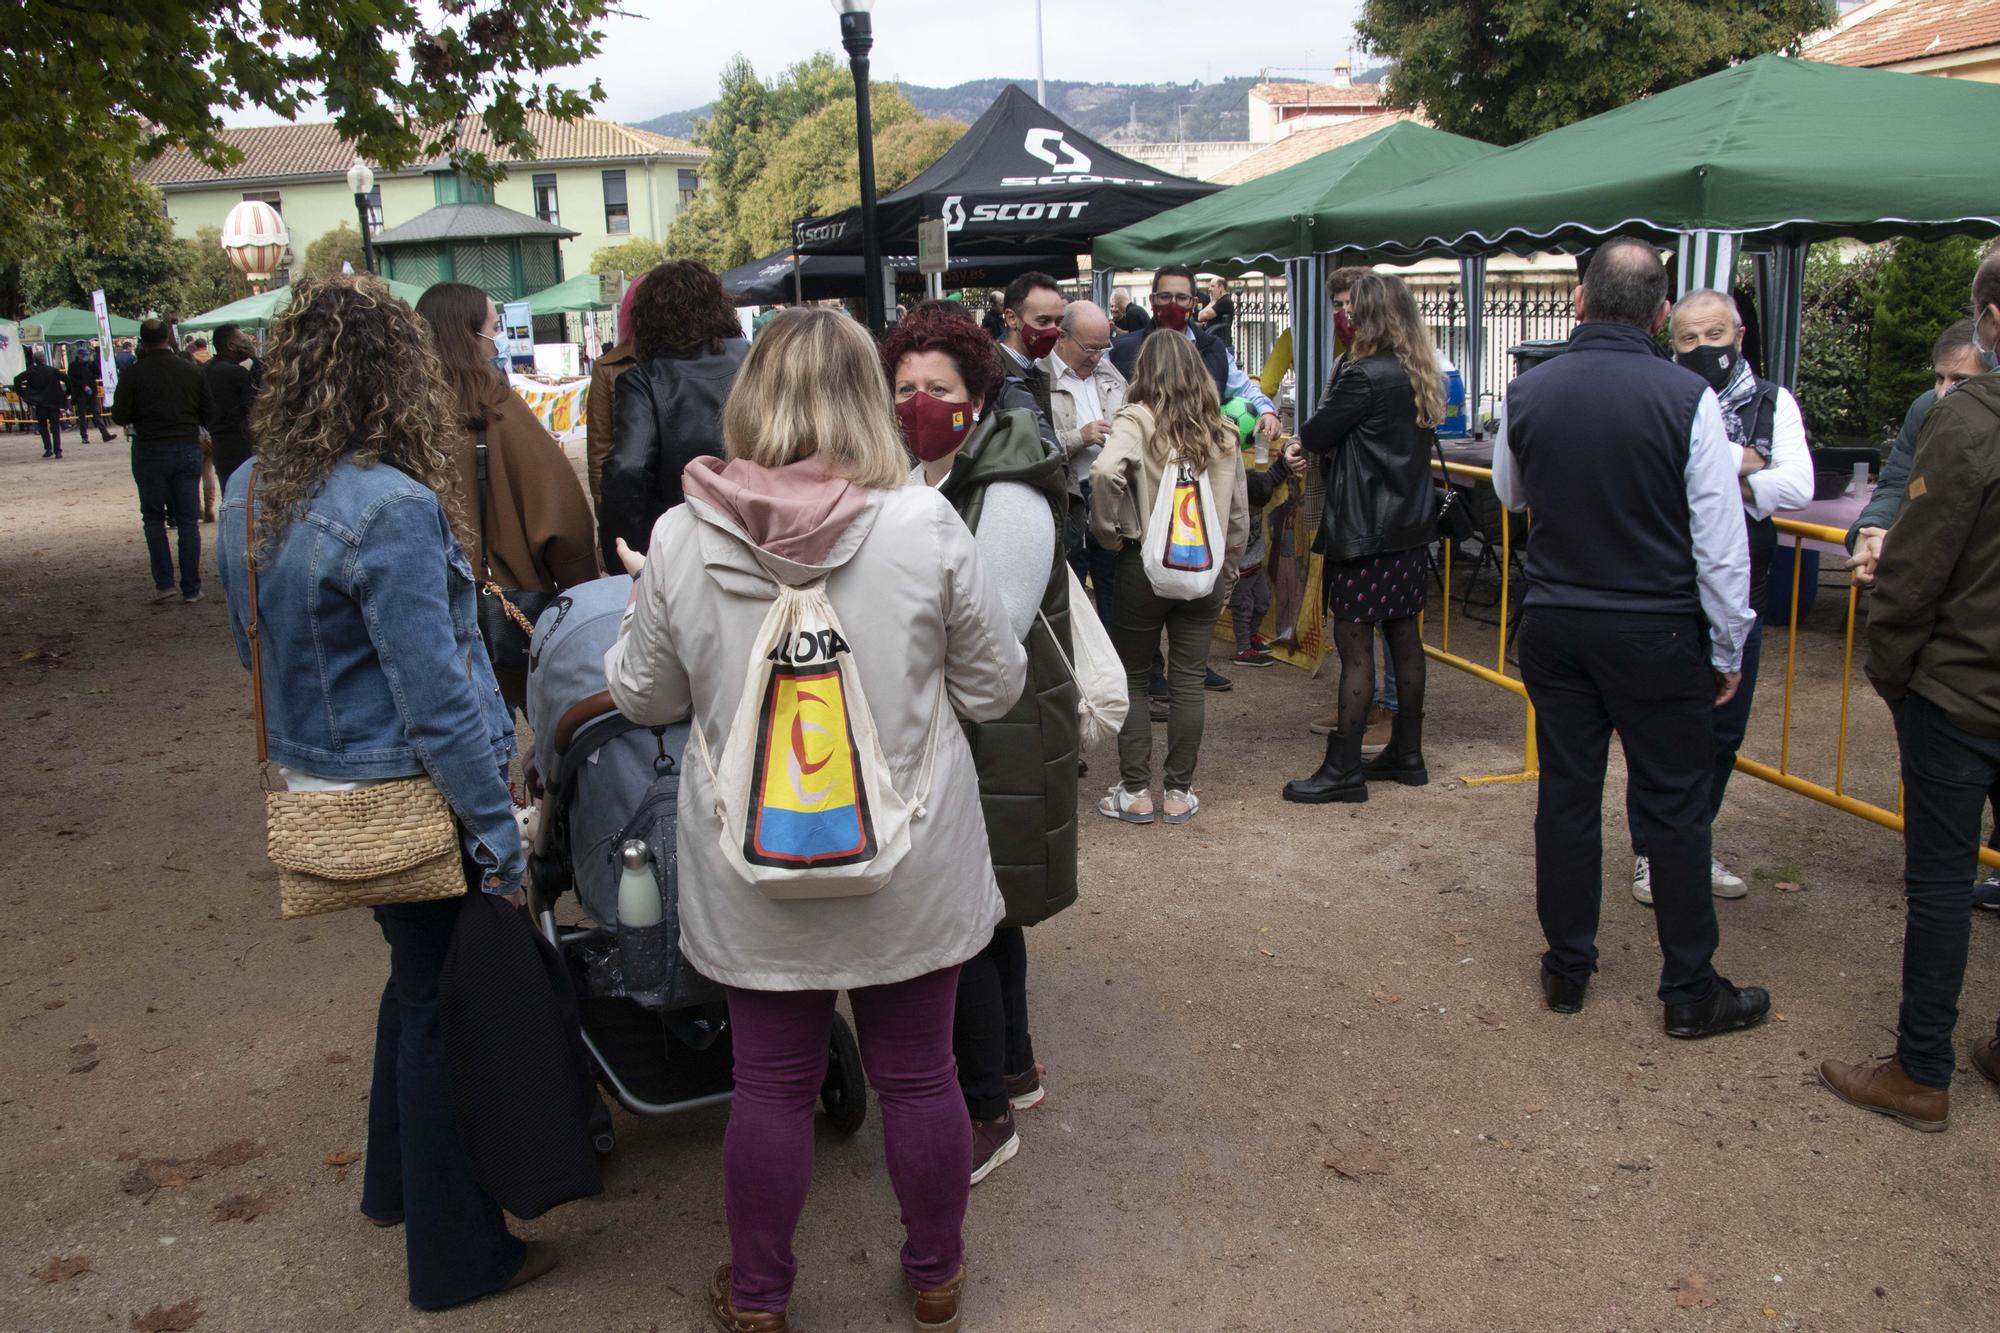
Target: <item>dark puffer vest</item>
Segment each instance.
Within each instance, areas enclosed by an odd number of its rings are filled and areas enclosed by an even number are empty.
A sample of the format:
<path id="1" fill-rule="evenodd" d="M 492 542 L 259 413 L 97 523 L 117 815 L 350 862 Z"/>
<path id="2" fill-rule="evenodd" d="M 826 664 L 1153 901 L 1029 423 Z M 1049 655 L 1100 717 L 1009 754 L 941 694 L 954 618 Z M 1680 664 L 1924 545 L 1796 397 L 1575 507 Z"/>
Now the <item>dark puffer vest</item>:
<path id="1" fill-rule="evenodd" d="M 1027 685 L 1012 711 L 996 722 L 963 725 L 974 756 L 991 855 L 1006 908 L 1005 926 L 1031 926 L 1068 907 L 1077 897 L 1078 690 L 1065 659 L 1070 653 L 1068 578 L 1060 542 L 1067 499 L 1067 477 L 1061 458 L 1047 451 L 1031 411 L 1014 409 L 989 412 L 976 427 L 939 491 L 977 534 L 987 486 L 1005 481 L 1026 483 L 1048 497 L 1058 537 L 1049 554 L 1050 572 L 1038 618 L 1024 640 L 1029 662 Z"/>

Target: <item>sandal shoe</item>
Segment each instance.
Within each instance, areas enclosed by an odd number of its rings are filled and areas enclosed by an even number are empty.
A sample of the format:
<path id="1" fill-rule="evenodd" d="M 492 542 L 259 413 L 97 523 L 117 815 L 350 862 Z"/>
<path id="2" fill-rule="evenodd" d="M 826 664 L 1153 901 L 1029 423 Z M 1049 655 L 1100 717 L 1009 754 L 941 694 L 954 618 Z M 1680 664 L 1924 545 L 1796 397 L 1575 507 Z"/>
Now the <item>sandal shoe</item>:
<path id="1" fill-rule="evenodd" d="M 709 1312 L 714 1325 L 725 1333 L 803 1333 L 802 1329 L 790 1323 L 787 1312 L 744 1311 L 734 1308 L 730 1295 L 731 1265 L 726 1263 L 719 1266 L 712 1277 L 708 1293 Z"/>
<path id="2" fill-rule="evenodd" d="M 1151 803 L 1150 793 L 1130 793 L 1120 785 L 1111 787 L 1097 805 L 1101 814 L 1130 824 L 1145 825 L 1153 823 L 1156 815 Z M 1137 808 L 1142 801 L 1146 805 L 1143 810 Z"/>
<path id="3" fill-rule="evenodd" d="M 1165 795 L 1168 802 L 1179 800 L 1185 807 L 1182 813 L 1163 812 L 1162 817 L 1167 824 L 1185 824 L 1197 814 L 1200 808 L 1199 798 L 1190 790 L 1179 791 L 1169 790 Z"/>

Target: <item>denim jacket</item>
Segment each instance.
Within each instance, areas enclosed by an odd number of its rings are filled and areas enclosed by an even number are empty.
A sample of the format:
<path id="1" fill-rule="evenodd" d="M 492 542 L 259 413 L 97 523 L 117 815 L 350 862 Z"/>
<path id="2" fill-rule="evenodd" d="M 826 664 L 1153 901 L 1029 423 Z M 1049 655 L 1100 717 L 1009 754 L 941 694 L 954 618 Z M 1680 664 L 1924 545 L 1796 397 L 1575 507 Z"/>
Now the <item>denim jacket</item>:
<path id="1" fill-rule="evenodd" d="M 429 773 L 459 820 L 465 851 L 481 868 L 486 890 L 504 894 L 522 886 L 523 852 L 505 775 L 517 741 L 477 629 L 473 571 L 455 540 L 436 494 L 390 464 L 360 467 L 343 460 L 287 527 L 273 552 L 258 568 L 258 601 L 269 755 L 285 767 L 327 779 L 387 779 Z M 218 561 L 240 659 L 250 665 L 244 505 L 253 465 L 231 476 L 218 525 Z"/>

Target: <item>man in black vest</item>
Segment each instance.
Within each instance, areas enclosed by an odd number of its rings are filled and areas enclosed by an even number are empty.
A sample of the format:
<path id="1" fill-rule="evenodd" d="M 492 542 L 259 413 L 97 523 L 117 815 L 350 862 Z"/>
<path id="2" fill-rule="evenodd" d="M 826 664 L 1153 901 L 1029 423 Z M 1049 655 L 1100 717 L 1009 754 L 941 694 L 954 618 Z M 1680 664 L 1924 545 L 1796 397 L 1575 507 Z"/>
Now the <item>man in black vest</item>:
<path id="1" fill-rule="evenodd" d="M 1601 806 L 1610 734 L 1617 731 L 1627 757 L 1632 815 L 1645 835 L 1663 964 L 1659 991 L 1669 1037 L 1698 1038 L 1755 1025 L 1767 1016 L 1771 999 L 1762 988 L 1733 986 L 1712 967 L 1719 929 L 1710 893 L 1711 716 L 1739 689 L 1743 650 L 1755 616 L 1748 606 L 1748 548 L 1738 476 L 1742 452 L 1729 441 L 1716 394 L 1699 374 L 1674 364 L 1654 338 L 1667 319 L 1666 273 L 1652 245 L 1621 237 L 1597 251 L 1575 296 L 1579 324 L 1564 353 L 1521 375 L 1509 388 L 1494 460 L 1494 486 L 1509 509 L 1532 509 L 1520 661 L 1523 681 L 1534 706 L 1541 770 L 1535 831 L 1538 915 L 1549 947 L 1542 960 L 1542 987 L 1552 1011 L 1577 1013 L 1598 958 L 1595 939 L 1602 896 Z"/>
<path id="2" fill-rule="evenodd" d="M 1193 271 L 1185 265 L 1172 264 L 1155 271 L 1152 294 L 1153 322 L 1149 329 L 1122 335 L 1112 342 L 1109 354 L 1113 364 L 1128 381 L 1132 378 L 1141 344 L 1156 331 L 1176 331 L 1191 339 L 1216 385 L 1222 403 L 1241 398 L 1259 414 L 1257 433 L 1267 439 L 1275 437 L 1279 425 L 1273 404 L 1256 381 L 1241 369 L 1227 343 L 1196 328 L 1191 321 L 1198 305 Z"/>

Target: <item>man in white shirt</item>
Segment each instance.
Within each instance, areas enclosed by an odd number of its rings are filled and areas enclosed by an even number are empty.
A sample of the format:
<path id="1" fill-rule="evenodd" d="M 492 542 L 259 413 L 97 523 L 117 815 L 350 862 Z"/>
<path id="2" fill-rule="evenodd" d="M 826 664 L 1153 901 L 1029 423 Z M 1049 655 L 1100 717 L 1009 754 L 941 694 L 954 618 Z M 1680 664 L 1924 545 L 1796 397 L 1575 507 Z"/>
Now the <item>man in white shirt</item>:
<path id="1" fill-rule="evenodd" d="M 1564 353 L 1522 374 L 1509 389 L 1492 471 L 1497 496 L 1511 509 L 1532 508 L 1520 656 L 1522 678 L 1534 707 L 1541 768 L 1535 828 L 1537 911 L 1549 947 L 1542 957 L 1542 989 L 1552 1011 L 1577 1013 L 1597 964 L 1596 934 L 1602 894 L 1601 804 L 1609 741 L 1616 730 L 1627 756 L 1633 814 L 1649 848 L 1662 966 L 1659 988 L 1668 1036 L 1696 1039 L 1758 1024 L 1770 1011 L 1768 992 L 1727 982 L 1713 967 L 1718 929 L 1710 888 L 1710 781 L 1714 759 L 1712 713 L 1739 689 L 1745 643 L 1752 627 L 1740 451 L 1729 439 L 1716 394 L 1699 374 L 1671 363 L 1653 338 L 1668 316 L 1665 271 L 1652 245 L 1621 237 L 1599 248 L 1575 294 L 1579 325 Z"/>
<path id="2" fill-rule="evenodd" d="M 1053 350 L 1039 365 L 1050 385 L 1051 424 L 1058 444 L 1069 463 L 1071 474 L 1071 504 L 1066 536 L 1070 562 L 1079 579 L 1090 582 L 1101 621 L 1110 625 L 1117 554 L 1100 547 L 1088 533 L 1089 471 L 1109 432 L 1111 419 L 1123 403 L 1127 382 L 1105 354 L 1113 337 L 1109 318 L 1101 308 L 1089 300 L 1068 303 L 1060 318 L 1060 336 Z"/>
<path id="3" fill-rule="evenodd" d="M 1701 374 L 1718 396 L 1724 428 L 1732 446 L 1740 450 L 1739 481 L 1750 554 L 1749 606 L 1758 615 L 1745 640 L 1741 685 L 1733 698 L 1713 711 L 1714 762 L 1708 795 L 1711 820 L 1720 811 L 1751 712 L 1759 666 L 1767 585 L 1778 542 L 1773 513 L 1803 508 L 1813 497 L 1814 475 L 1804 424 L 1797 402 L 1789 391 L 1754 374 L 1743 354 L 1744 329 L 1734 298 L 1713 288 L 1688 291 L 1674 306 L 1669 332 L 1676 362 Z M 1652 904 L 1650 863 L 1638 820 L 1627 817 L 1635 856 L 1632 891 L 1637 902 Z M 1711 890 L 1717 898 L 1739 899 L 1749 892 L 1744 880 L 1727 869 L 1711 852 Z"/>

